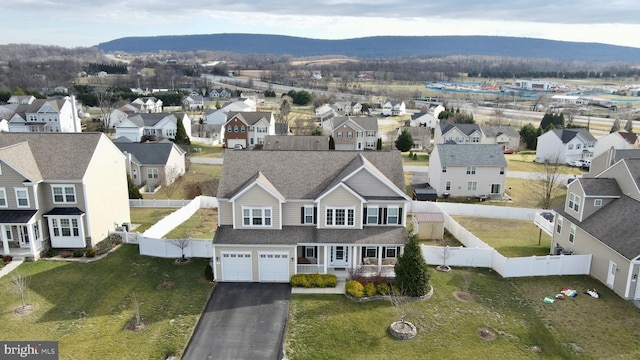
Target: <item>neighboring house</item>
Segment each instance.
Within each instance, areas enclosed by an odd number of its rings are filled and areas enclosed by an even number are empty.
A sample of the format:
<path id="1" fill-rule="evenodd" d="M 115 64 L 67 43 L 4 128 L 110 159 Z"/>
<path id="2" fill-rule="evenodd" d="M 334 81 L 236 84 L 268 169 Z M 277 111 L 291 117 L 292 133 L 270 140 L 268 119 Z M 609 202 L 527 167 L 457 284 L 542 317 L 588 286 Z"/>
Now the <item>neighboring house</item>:
<path id="1" fill-rule="evenodd" d="M 322 136 L 284 135 L 265 135 L 263 150 L 329 150 L 329 140 L 327 136 Z"/>
<path id="2" fill-rule="evenodd" d="M 484 136 L 484 144 L 496 144 L 500 145 L 503 151 L 511 150 L 515 151 L 519 148 L 520 144 L 520 136 L 519 132 L 515 127 L 511 126 L 484 126 L 480 128 Z"/>
<path id="3" fill-rule="evenodd" d="M 418 109 L 422 112 L 430 114 L 438 119 L 440 113 L 446 109 L 440 102 L 436 102 L 419 99 L 414 100 L 416 109 Z"/>
<path id="4" fill-rule="evenodd" d="M 138 107 L 140 112 L 147 113 L 158 113 L 162 112 L 163 108 L 163 101 L 154 97 L 141 97 L 136 99 L 131 103 Z"/>
<path id="5" fill-rule="evenodd" d="M 204 97 L 201 95 L 197 93 L 193 93 L 189 95 L 184 97 L 182 102 L 183 106 L 183 109 L 192 111 L 195 110 L 200 110 L 204 108 Z"/>
<path id="6" fill-rule="evenodd" d="M 597 140 L 592 136 L 586 128 L 574 128 L 570 129 L 553 129 L 537 137 L 536 157 L 534 162 L 542 163 L 548 161 L 566 164 L 575 160 L 590 160 L 594 154 L 594 148 Z"/>
<path id="7" fill-rule="evenodd" d="M 640 149 L 621 149 L 609 148 L 603 153 L 598 156 L 594 157 L 591 161 L 588 173 L 583 175 L 583 177 L 595 177 L 607 169 L 614 164 L 623 159 L 640 159 Z"/>
<path id="8" fill-rule="evenodd" d="M 191 121 L 187 114 L 180 113 L 133 113 L 115 127 L 116 131 L 115 136 L 117 138 L 124 137 L 133 142 L 140 142 L 143 136 L 152 136 L 159 140 L 162 138 L 174 139 L 176 135 L 178 121 L 182 122 L 188 137 L 191 133 Z"/>
<path id="9" fill-rule="evenodd" d="M 103 133 L 0 133 L 0 209 L 0 236 L 3 254 L 37 259 L 40 253 L 50 247 L 64 249 L 92 247 L 107 237 L 110 231 L 130 220 L 125 157 Z"/>
<path id="10" fill-rule="evenodd" d="M 33 103 L 36 99 L 34 96 L 30 95 L 13 95 L 8 99 L 7 103 L 10 104 L 23 105 L 27 105 Z"/>
<path id="11" fill-rule="evenodd" d="M 638 135 L 634 133 L 630 133 L 625 131 L 617 131 L 598 138 L 593 150 L 593 156 L 594 158 L 600 155 L 611 148 L 623 150 L 628 149 L 634 149 L 638 148 Z"/>
<path id="12" fill-rule="evenodd" d="M 362 114 L 362 106 L 359 102 L 345 101 L 337 102 L 333 105 L 334 109 L 344 115 L 350 116 L 354 116 Z"/>
<path id="13" fill-rule="evenodd" d="M 437 192 L 438 196 L 491 198 L 503 199 L 505 187 L 507 163 L 500 145 L 482 144 L 436 144 L 429 158 L 429 183 Z"/>
<path id="14" fill-rule="evenodd" d="M 337 117 L 324 121 L 322 125 L 324 133 L 333 136 L 335 146 L 335 150 L 375 150 L 379 136 L 377 119 L 373 117 Z"/>
<path id="15" fill-rule="evenodd" d="M 126 104 L 117 109 L 113 109 L 109 114 L 109 127 L 113 129 L 117 126 L 131 114 L 140 112 L 138 108 L 132 104 Z"/>
<path id="16" fill-rule="evenodd" d="M 322 121 L 338 116 L 338 114 L 336 110 L 331 106 L 327 104 L 323 104 L 315 109 L 315 114 L 317 119 L 321 121 Z"/>
<path id="17" fill-rule="evenodd" d="M 288 282 L 292 275 L 300 273 L 336 273 L 345 274 L 347 270 L 361 268 L 367 272 L 393 274 L 393 266 L 402 252 L 406 239 L 406 216 L 410 203 L 405 191 L 401 154 L 396 151 L 372 152 L 308 151 L 264 151 L 229 151 L 225 153 L 225 161 L 218 189 L 218 225 L 213 241 L 213 257 L 214 279 L 218 281 L 261 282 Z"/>
<path id="18" fill-rule="evenodd" d="M 412 135 L 413 143 L 412 150 L 422 151 L 430 148 L 431 134 L 429 127 L 400 127 L 397 132 L 397 136 L 400 136 L 401 133 L 406 130 Z"/>
<path id="19" fill-rule="evenodd" d="M 288 123 L 286 122 L 276 122 L 275 125 L 275 135 L 289 135 L 290 133 L 290 128 Z"/>
<path id="20" fill-rule="evenodd" d="M 211 109 L 206 111 L 205 116 L 205 123 L 211 125 L 224 125 L 226 122 L 228 113 L 235 112 L 256 111 L 256 102 L 252 99 L 241 99 L 241 100 L 230 102 L 226 104 L 220 109 Z"/>
<path id="21" fill-rule="evenodd" d="M 382 104 L 382 112 L 383 116 L 401 116 L 406 114 L 406 106 L 404 102 L 402 101 L 387 101 Z"/>
<path id="22" fill-rule="evenodd" d="M 579 178 L 568 185 L 565 204 L 556 210 L 551 251 L 556 254 L 592 255 L 589 275 L 600 281 L 624 299 L 640 299 L 640 286 L 638 286 L 638 278 L 640 274 L 640 242 L 637 237 L 640 232 L 640 223 L 634 221 L 636 214 L 640 213 L 640 159 L 621 159 L 594 178 Z"/>
<path id="23" fill-rule="evenodd" d="M 440 120 L 436 117 L 431 114 L 424 112 L 418 112 L 420 113 L 415 113 L 411 115 L 410 126 L 415 127 L 426 127 L 433 130 L 437 127 L 440 122 Z"/>
<path id="24" fill-rule="evenodd" d="M 475 124 L 463 124 L 439 123 L 435 130 L 434 137 L 434 144 L 454 143 L 459 144 L 484 144 L 485 140 L 484 135 L 479 125 Z"/>
<path id="25" fill-rule="evenodd" d="M 232 94 L 230 89 L 224 88 L 220 88 L 218 89 L 214 89 L 210 90 L 209 95 L 210 98 L 230 98 Z"/>
<path id="26" fill-rule="evenodd" d="M 126 156 L 127 172 L 135 185 L 139 188 L 145 187 L 144 191 L 153 193 L 158 186 L 170 184 L 185 173 L 186 163 L 186 152 L 172 142 L 167 140 L 156 142 L 144 142 L 146 143 L 132 142 L 126 138 L 121 138 L 113 141 L 116 147 Z"/>
<path id="27" fill-rule="evenodd" d="M 255 146 L 264 144 L 265 135 L 275 135 L 275 120 L 272 112 L 257 112 L 253 111 L 251 112 L 229 112 L 228 119 L 224 125 L 224 142 L 228 148 L 233 148 L 237 143 L 244 148 L 254 148 Z"/>
<path id="28" fill-rule="evenodd" d="M 53 99 L 32 99 L 32 97 L 13 97 L 9 100 L 14 103 L 4 106 L 3 116 L 8 122 L 8 127 L 10 132 L 81 132 L 82 128 L 78 113 L 76 101 L 74 96 L 70 96 Z"/>

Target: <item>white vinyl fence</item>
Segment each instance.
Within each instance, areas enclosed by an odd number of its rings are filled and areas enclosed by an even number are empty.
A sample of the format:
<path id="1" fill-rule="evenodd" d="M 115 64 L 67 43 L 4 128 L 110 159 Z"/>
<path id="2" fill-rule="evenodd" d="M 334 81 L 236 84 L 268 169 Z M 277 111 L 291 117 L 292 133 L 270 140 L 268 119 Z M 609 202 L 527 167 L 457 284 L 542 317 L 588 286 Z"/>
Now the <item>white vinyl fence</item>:
<path id="1" fill-rule="evenodd" d="M 537 210 L 533 209 L 513 208 L 467 204 L 414 202 L 412 204 L 412 212 L 430 212 L 437 211 L 441 212 L 444 218 L 445 228 L 457 238 L 465 247 L 458 247 L 422 246 L 422 254 L 428 264 L 455 266 L 490 267 L 504 277 L 519 277 L 557 275 L 580 275 L 589 274 L 592 255 L 555 255 L 508 258 L 504 256 L 470 232 L 453 219 L 447 211 L 451 211 L 455 215 L 501 218 L 533 221 Z"/>
<path id="2" fill-rule="evenodd" d="M 188 204 L 193 200 L 185 200 L 155 199 L 129 199 L 129 206 L 133 208 L 139 207 L 144 208 L 182 208 Z"/>
<path id="3" fill-rule="evenodd" d="M 212 239 L 164 239 L 152 238 L 141 236 L 139 239 L 139 244 L 140 254 L 151 256 L 169 258 L 180 258 L 182 255 L 182 246 L 184 249 L 184 256 L 189 257 L 211 258 L 213 255 Z M 181 241 L 186 241 L 182 245 Z"/>

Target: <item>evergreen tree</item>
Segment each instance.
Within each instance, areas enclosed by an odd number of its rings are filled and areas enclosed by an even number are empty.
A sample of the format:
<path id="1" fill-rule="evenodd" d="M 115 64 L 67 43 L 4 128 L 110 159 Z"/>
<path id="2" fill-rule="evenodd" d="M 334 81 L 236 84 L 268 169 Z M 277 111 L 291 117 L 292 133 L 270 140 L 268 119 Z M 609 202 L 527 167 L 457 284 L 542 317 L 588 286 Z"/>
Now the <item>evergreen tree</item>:
<path id="1" fill-rule="evenodd" d="M 522 127 L 520 131 L 520 135 L 522 140 L 525 144 L 526 148 L 531 150 L 535 150 L 537 145 L 537 138 L 541 133 L 540 129 L 535 127 L 530 123 L 528 123 Z"/>
<path id="2" fill-rule="evenodd" d="M 633 123 L 632 119 L 628 119 L 626 123 L 624 128 L 626 132 L 631 133 L 633 133 Z"/>
<path id="3" fill-rule="evenodd" d="M 335 150 L 335 142 L 333 136 L 330 136 L 329 139 L 329 150 Z"/>
<path id="4" fill-rule="evenodd" d="M 129 195 L 129 199 L 141 199 L 143 198 L 139 190 L 135 185 L 132 180 L 130 176 L 127 174 L 127 179 Z"/>
<path id="5" fill-rule="evenodd" d="M 413 145 L 413 140 L 412 136 L 407 130 L 403 130 L 396 140 L 395 143 L 396 148 L 402 152 L 410 151 Z"/>
<path id="6" fill-rule="evenodd" d="M 613 133 L 619 131 L 621 128 L 620 124 L 620 120 L 616 118 L 610 130 L 610 133 Z"/>
<path id="7" fill-rule="evenodd" d="M 398 259 L 394 269 L 396 276 L 396 283 L 405 296 L 417 297 L 426 295 L 430 291 L 428 267 L 422 255 L 417 239 L 417 235 L 409 235 L 403 253 Z"/>
<path id="8" fill-rule="evenodd" d="M 184 125 L 179 119 L 177 122 L 177 126 L 176 135 L 173 141 L 177 144 L 184 144 L 189 145 L 190 141 L 189 137 L 186 133 L 186 131 Z"/>
<path id="9" fill-rule="evenodd" d="M 382 150 L 382 139 L 380 138 L 377 139 L 376 149 L 378 150 Z"/>

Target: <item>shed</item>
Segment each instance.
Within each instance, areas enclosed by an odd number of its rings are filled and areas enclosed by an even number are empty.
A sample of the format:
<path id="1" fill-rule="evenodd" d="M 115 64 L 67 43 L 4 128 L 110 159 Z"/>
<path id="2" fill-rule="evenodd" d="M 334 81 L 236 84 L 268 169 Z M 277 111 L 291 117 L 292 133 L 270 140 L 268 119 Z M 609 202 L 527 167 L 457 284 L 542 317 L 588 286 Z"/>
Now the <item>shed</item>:
<path id="1" fill-rule="evenodd" d="M 444 236 L 444 216 L 439 212 L 420 212 L 416 213 L 412 213 L 412 217 L 413 233 L 418 235 L 418 239 L 425 240 L 429 239 L 442 240 Z"/>

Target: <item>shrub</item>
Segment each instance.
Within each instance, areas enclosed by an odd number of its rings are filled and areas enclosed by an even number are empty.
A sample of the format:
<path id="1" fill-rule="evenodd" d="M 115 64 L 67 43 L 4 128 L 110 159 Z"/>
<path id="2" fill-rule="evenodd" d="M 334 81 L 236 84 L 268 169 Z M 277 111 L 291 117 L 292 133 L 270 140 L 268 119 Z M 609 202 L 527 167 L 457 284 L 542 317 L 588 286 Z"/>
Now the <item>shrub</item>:
<path id="1" fill-rule="evenodd" d="M 307 276 L 307 280 L 308 280 L 304 285 L 304 287 L 308 288 L 315 287 L 321 287 L 320 285 L 322 281 L 321 280 L 321 274 L 314 273 L 316 274 L 308 274 Z"/>
<path id="2" fill-rule="evenodd" d="M 364 286 L 359 282 L 354 280 L 350 280 L 346 282 L 345 286 L 345 290 L 348 295 L 353 297 L 356 298 L 362 298 L 364 295 Z"/>
<path id="3" fill-rule="evenodd" d="M 84 251 L 81 249 L 77 249 L 73 251 L 72 256 L 75 257 L 80 257 L 84 256 Z"/>
<path id="4" fill-rule="evenodd" d="M 118 245 L 122 243 L 122 239 L 119 235 L 115 234 L 112 234 L 106 237 L 106 238 L 95 245 L 95 249 L 96 255 L 101 255 L 108 252 L 112 249 Z"/>
<path id="5" fill-rule="evenodd" d="M 290 280 L 291 287 L 302 287 L 306 288 L 319 287 L 317 288 L 336 287 L 337 285 L 337 279 L 336 275 L 332 274 L 314 274 L 297 274 L 292 276 Z"/>
<path id="6" fill-rule="evenodd" d="M 5 261 L 1 258 L 0 259 L 0 268 L 2 268 L 6 265 Z"/>
<path id="7" fill-rule="evenodd" d="M 337 285 L 337 276 L 333 274 L 324 274 L 321 278 L 323 283 L 322 286 L 319 283 L 319 287 L 323 287 L 325 288 L 330 287 L 336 287 Z"/>
<path id="8" fill-rule="evenodd" d="M 87 248 L 85 255 L 86 257 L 91 258 L 95 257 L 96 253 L 95 249 L 91 246 Z"/>
<path id="9" fill-rule="evenodd" d="M 12 256 L 8 255 L 4 255 L 3 257 L 2 255 L 2 260 L 6 263 L 11 262 L 12 260 Z"/>
<path id="10" fill-rule="evenodd" d="M 376 287 L 374 283 L 370 282 L 364 286 L 364 293 L 366 297 L 370 297 L 376 295 Z"/>
<path id="11" fill-rule="evenodd" d="M 384 296 L 389 294 L 390 290 L 390 289 L 389 285 L 385 283 L 381 283 L 376 287 L 377 293 Z"/>
<path id="12" fill-rule="evenodd" d="M 422 255 L 416 235 L 412 235 L 408 237 L 403 254 L 399 257 L 394 269 L 396 274 L 396 280 L 398 285 L 403 291 L 403 295 L 414 297 L 423 296 L 427 294 L 430 288 L 429 281 L 428 267 Z"/>
<path id="13" fill-rule="evenodd" d="M 414 153 L 412 158 L 413 160 L 417 160 L 418 159 L 417 154 L 418 153 Z"/>
<path id="14" fill-rule="evenodd" d="M 207 264 L 207 266 L 205 268 L 205 278 L 209 281 L 213 281 L 213 269 L 211 265 L 212 264 Z"/>
<path id="15" fill-rule="evenodd" d="M 49 248 L 46 253 L 46 256 L 49 257 L 54 257 L 58 255 L 58 251 L 52 248 Z"/>

